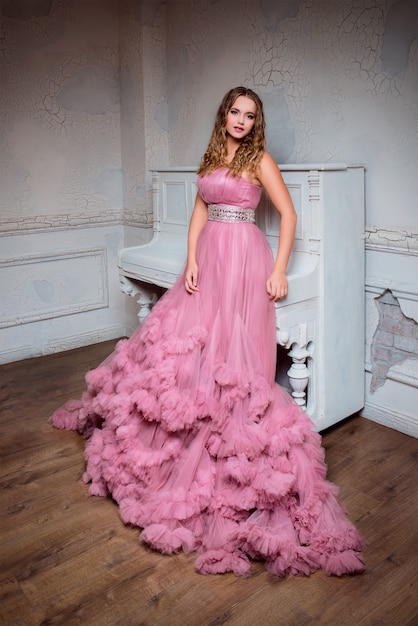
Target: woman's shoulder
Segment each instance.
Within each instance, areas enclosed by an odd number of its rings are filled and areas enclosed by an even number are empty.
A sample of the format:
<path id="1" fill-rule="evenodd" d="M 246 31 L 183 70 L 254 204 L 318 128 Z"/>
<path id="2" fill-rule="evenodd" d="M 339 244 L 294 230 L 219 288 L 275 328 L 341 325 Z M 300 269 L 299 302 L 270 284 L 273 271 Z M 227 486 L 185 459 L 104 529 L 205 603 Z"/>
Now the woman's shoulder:
<path id="1" fill-rule="evenodd" d="M 269 152 L 265 150 L 262 155 L 259 163 L 259 167 L 262 168 L 271 168 L 278 169 L 278 165 Z"/>
<path id="2" fill-rule="evenodd" d="M 259 162 L 257 170 L 257 177 L 261 185 L 265 184 L 266 180 L 270 179 L 273 177 L 281 176 L 279 168 L 276 162 L 269 152 L 264 151 Z"/>

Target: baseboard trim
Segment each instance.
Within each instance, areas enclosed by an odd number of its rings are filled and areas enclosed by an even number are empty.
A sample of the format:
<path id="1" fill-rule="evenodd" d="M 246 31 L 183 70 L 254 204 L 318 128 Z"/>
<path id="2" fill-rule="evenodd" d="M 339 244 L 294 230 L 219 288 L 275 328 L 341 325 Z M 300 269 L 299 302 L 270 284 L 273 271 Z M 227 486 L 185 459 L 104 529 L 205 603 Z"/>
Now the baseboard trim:
<path id="1" fill-rule="evenodd" d="M 125 337 L 125 326 L 122 324 L 90 332 L 77 334 L 77 335 L 60 338 L 60 340 L 50 341 L 43 347 L 43 355 L 51 354 L 86 346 L 114 339 Z"/>
<path id="2" fill-rule="evenodd" d="M 128 332 L 124 324 L 121 324 L 102 329 L 70 336 L 62 337 L 58 340 L 53 340 L 46 342 L 43 346 L 29 345 L 25 345 L 15 348 L 2 350 L 0 354 L 0 365 L 27 359 L 34 358 L 66 351 L 90 345 L 107 341 L 126 337 Z"/>
<path id="3" fill-rule="evenodd" d="M 35 353 L 36 349 L 34 345 L 30 344 L 26 344 L 15 348 L 5 349 L 1 349 L 0 354 L 0 365 L 5 365 L 5 364 L 23 360 L 32 357 L 28 357 L 29 354 L 33 353 L 33 356 L 41 356 L 41 351 L 39 350 Z"/>
<path id="4" fill-rule="evenodd" d="M 378 405 L 366 400 L 365 405 L 360 414 L 361 416 L 413 437 L 418 438 L 418 417 L 395 411 L 394 409 L 386 409 L 383 405 Z"/>

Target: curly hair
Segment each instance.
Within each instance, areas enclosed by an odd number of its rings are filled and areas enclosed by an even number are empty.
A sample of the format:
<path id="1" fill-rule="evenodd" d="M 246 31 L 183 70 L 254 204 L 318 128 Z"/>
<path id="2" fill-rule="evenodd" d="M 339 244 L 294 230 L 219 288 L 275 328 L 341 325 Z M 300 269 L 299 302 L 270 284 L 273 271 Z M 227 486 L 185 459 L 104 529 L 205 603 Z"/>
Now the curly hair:
<path id="1" fill-rule="evenodd" d="M 245 169 L 251 175 L 255 175 L 260 160 L 265 149 L 265 121 L 262 101 L 253 90 L 240 86 L 230 90 L 224 97 L 218 109 L 213 130 L 206 151 L 203 156 L 197 174 L 203 175 L 221 167 L 229 167 L 233 176 L 240 176 Z M 226 164 L 227 145 L 226 118 L 234 103 L 239 96 L 244 96 L 253 100 L 256 106 L 255 122 L 251 131 L 242 141 L 237 150 L 232 161 Z"/>

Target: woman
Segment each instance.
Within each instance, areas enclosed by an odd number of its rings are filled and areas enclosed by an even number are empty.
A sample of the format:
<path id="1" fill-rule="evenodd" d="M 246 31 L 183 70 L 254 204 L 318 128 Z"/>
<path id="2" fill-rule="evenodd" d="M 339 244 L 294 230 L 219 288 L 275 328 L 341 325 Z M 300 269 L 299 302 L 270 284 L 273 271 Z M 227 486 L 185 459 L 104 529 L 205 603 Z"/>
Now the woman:
<path id="1" fill-rule="evenodd" d="M 123 521 L 143 528 L 142 540 L 164 553 L 197 551 L 196 569 L 204 574 L 232 571 L 241 576 L 250 575 L 250 558 L 264 559 L 268 570 L 275 574 L 309 574 L 319 568 L 336 575 L 363 571 L 362 541 L 337 500 L 337 488 L 326 480 L 326 468 L 319 435 L 313 432 L 311 421 L 274 379 L 276 354 L 274 302 L 287 295 L 286 268 L 294 238 L 296 215 L 288 192 L 273 158 L 265 151 L 263 106 L 256 93 L 240 86 L 227 93 L 218 110 L 214 129 L 199 169 L 198 192 L 189 229 L 187 265 L 183 273 L 129 340 L 121 341 L 112 355 L 86 378 L 88 388 L 79 401 L 70 401 L 50 418 L 55 427 L 79 430 L 87 436 L 85 482 L 90 482 L 90 494 L 111 496 L 118 502 Z M 266 239 L 253 222 L 263 187 L 281 216 L 280 242 L 275 263 Z"/>

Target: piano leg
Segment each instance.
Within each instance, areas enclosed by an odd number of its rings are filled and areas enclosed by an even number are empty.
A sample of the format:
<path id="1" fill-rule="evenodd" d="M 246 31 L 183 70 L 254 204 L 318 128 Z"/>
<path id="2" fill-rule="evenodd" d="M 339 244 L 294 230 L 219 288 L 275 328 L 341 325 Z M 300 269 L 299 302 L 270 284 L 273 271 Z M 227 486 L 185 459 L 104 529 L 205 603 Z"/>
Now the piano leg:
<path id="1" fill-rule="evenodd" d="M 292 396 L 296 402 L 302 409 L 306 410 L 306 391 L 309 381 L 310 376 L 308 368 L 306 364 L 306 360 L 312 353 L 307 349 L 308 341 L 308 323 L 300 323 L 290 331 L 288 329 L 288 319 L 283 315 L 280 320 L 280 324 L 276 336 L 278 344 L 287 349 L 291 347 L 291 349 L 288 353 L 292 360 L 292 364 L 287 373 L 292 391 Z"/>
<path id="2" fill-rule="evenodd" d="M 292 364 L 287 373 L 289 378 L 290 385 L 292 389 L 292 396 L 296 402 L 302 409 L 306 410 L 306 390 L 309 380 L 309 371 L 305 361 L 310 354 L 306 348 L 300 347 L 296 344 L 289 353 L 289 355 L 292 359 Z"/>
<path id="3" fill-rule="evenodd" d="M 120 287 L 122 292 L 132 297 L 137 298 L 137 303 L 140 308 L 137 315 L 140 323 L 144 320 L 150 311 L 153 305 L 157 302 L 158 296 L 155 290 L 151 288 L 151 284 L 149 287 L 137 281 L 132 280 L 121 274 L 120 275 Z"/>

